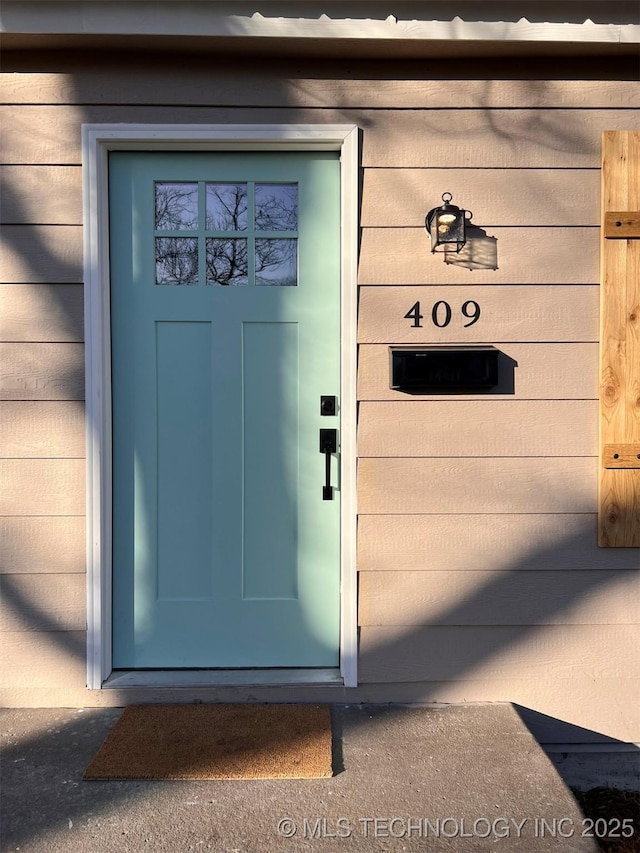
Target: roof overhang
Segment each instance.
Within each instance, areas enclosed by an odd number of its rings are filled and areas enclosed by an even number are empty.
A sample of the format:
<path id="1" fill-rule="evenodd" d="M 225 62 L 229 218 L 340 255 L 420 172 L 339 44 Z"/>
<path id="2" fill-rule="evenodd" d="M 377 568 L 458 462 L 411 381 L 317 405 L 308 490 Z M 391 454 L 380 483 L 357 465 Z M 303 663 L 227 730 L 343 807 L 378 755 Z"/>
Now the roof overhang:
<path id="1" fill-rule="evenodd" d="M 454 57 L 638 55 L 640 40 L 640 7 L 637 1 L 551 0 L 457 0 L 429 2 L 405 0 L 394 3 L 377 0 L 281 0 L 222 2 L 215 0 L 4 0 L 0 13 L 0 30 L 3 34 L 3 49 L 105 49 L 122 48 L 273 55 L 346 56 L 391 58 Z"/>

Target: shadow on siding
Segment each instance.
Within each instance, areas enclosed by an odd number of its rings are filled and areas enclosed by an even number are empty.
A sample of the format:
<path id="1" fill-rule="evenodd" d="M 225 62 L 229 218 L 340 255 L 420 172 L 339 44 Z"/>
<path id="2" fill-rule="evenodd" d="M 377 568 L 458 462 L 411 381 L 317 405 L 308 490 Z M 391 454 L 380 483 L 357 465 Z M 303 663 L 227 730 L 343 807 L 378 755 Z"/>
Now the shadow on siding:
<path id="1" fill-rule="evenodd" d="M 585 529 L 579 536 L 548 545 L 544 544 L 528 553 L 518 564 L 502 572 L 464 601 L 460 601 L 424 626 L 409 628 L 397 641 L 363 651 L 361 665 L 364 673 L 376 671 L 384 660 L 398 681 L 425 682 L 436 680 L 459 680 L 470 677 L 500 655 L 516 648 L 519 643 L 549 630 L 548 622 L 587 597 L 601 594 L 612 584 L 630 575 L 619 554 L 608 552 L 608 576 L 583 572 L 572 602 L 556 606 L 547 600 L 544 604 L 532 602 L 527 616 L 532 624 L 511 626 L 505 618 L 505 608 L 510 600 L 518 597 L 520 572 L 533 569 L 550 558 L 561 568 L 565 560 L 570 563 L 576 544 L 582 536 L 595 536 L 591 521 L 585 519 Z M 87 819 L 94 810 L 106 813 L 132 797 L 144 796 L 144 789 L 136 791 L 137 786 L 120 785 L 108 795 L 98 791 L 68 810 L 61 799 L 58 811 L 39 824 L 25 822 L 13 836 L 14 843 L 24 843 L 66 826 L 68 821 Z M 48 639 L 65 655 L 84 665 L 85 645 L 74 635 L 61 630 L 46 610 L 25 599 L 12 583 L 8 573 L 3 604 L 48 633 Z M 25 263 L 30 266 L 33 282 L 80 281 L 81 274 L 75 265 L 66 263 L 34 233 Z M 570 128 L 550 125 L 546 139 L 548 147 L 584 146 L 584 140 L 572 138 Z M 86 719 L 63 726 L 58 734 L 67 734 L 81 741 L 95 735 L 97 723 L 89 712 Z M 504 631 L 487 631 L 485 640 L 478 644 L 476 631 L 464 633 L 479 611 L 486 615 L 487 629 L 497 624 L 509 628 L 507 646 Z M 446 641 L 436 654 L 433 647 L 434 629 L 458 627 L 455 655 L 450 654 Z M 34 752 L 41 748 L 47 749 L 54 735 L 44 732 L 26 747 Z M 540 725 L 539 713 L 531 709 L 520 709 L 524 719 L 535 729 Z M 99 121 L 102 112 L 101 108 L 89 107 L 84 109 L 83 121 Z M 4 185 L 2 189 L 4 195 L 14 193 L 13 203 L 16 209 L 21 208 L 19 189 Z M 567 678 L 571 677 L 572 659 L 566 658 L 560 662 Z M 215 120 L 215 111 L 202 110 L 202 121 Z M 50 288 L 51 309 L 57 311 L 55 285 Z M 347 121 L 358 120 L 358 110 L 349 110 L 344 116 Z M 77 101 L 82 103 L 82 85 L 79 77 L 76 82 Z M 584 736 L 591 740 L 606 736 L 587 731 Z M 368 691 L 365 685 L 353 695 L 362 696 Z M 70 317 L 67 325 L 70 333 L 74 332 L 74 323 Z M 527 135 L 527 122 L 521 128 L 520 137 Z M 530 115 L 528 123 L 539 122 L 539 117 Z M 10 761 L 12 753 L 7 749 L 3 760 Z M 424 655 L 422 661 L 415 653 L 419 649 Z M 25 631 L 25 642 L 29 642 L 31 634 Z M 430 700 L 439 701 L 435 690 Z M 425 121 L 425 134 L 432 132 Z M 491 126 L 491 115 L 486 115 L 486 121 Z M 500 136 L 501 132 L 494 126 L 494 133 Z M 114 721 L 118 712 L 110 712 Z"/>

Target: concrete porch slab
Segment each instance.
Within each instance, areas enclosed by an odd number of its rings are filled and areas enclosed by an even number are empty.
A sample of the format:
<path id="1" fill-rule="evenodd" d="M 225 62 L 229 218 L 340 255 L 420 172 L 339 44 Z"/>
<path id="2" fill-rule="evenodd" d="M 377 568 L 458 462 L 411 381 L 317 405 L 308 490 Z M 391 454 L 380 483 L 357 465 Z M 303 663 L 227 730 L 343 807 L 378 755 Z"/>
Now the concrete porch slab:
<path id="1" fill-rule="evenodd" d="M 436 853 L 524 852 L 596 853 L 596 842 L 582 835 L 586 827 L 575 800 L 549 760 L 509 703 L 435 707 L 333 706 L 335 775 L 332 779 L 229 782 L 84 782 L 81 774 L 122 710 L 118 709 L 9 710 L 2 712 L 2 851 L 73 853 L 217 851 L 265 853 L 272 851 L 432 851 Z"/>

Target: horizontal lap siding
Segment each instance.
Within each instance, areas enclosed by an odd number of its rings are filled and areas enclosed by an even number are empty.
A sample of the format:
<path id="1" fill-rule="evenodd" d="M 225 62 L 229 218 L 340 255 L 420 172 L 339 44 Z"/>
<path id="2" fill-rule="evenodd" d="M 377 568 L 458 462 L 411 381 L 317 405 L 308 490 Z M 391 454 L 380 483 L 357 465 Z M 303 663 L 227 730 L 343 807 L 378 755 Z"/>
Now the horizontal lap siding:
<path id="1" fill-rule="evenodd" d="M 14 190 L 4 195 L 2 216 L 4 224 L 35 224 L 78 225 L 82 223 L 82 171 L 80 166 L 41 165 L 19 166 L 5 165 L 3 169 L 3 180 Z"/>
<path id="2" fill-rule="evenodd" d="M 6 574 L 81 573 L 85 572 L 85 519 L 81 516 L 60 516 L 14 517 L 0 517 L 0 573 Z"/>
<path id="3" fill-rule="evenodd" d="M 496 514 L 482 505 L 473 513 L 452 513 L 361 515 L 358 525 L 358 544 L 359 566 L 361 573 L 399 570 L 404 571 L 454 572 L 465 571 L 553 571 L 565 570 L 609 572 L 616 577 L 638 568 L 638 553 L 631 549 L 604 550 L 599 548 L 592 534 L 596 520 L 594 513 L 564 512 L 558 515 L 549 512 Z"/>
<path id="4" fill-rule="evenodd" d="M 3 126 L 3 158 L 5 164 L 44 164 L 77 165 L 81 162 L 80 122 L 214 123 L 277 123 L 281 122 L 324 123 L 353 123 L 362 128 L 362 165 L 366 168 L 503 168 L 598 169 L 600 162 L 600 138 L 603 130 L 624 127 L 640 130 L 640 117 L 635 111 L 623 109 L 474 109 L 396 110 L 390 102 L 385 109 L 289 106 L 275 108 L 195 106 L 119 106 L 87 104 L 82 106 L 20 105 L 0 105 L 0 121 Z"/>
<path id="5" fill-rule="evenodd" d="M 85 458 L 85 424 L 84 407 L 76 401 L 0 401 L 0 445 L 3 457 L 16 458 Z"/>
<path id="6" fill-rule="evenodd" d="M 547 284 L 488 286 L 480 287 L 474 278 L 474 283 L 416 286 L 382 286 L 361 288 L 358 336 L 360 343 L 444 344 L 449 343 L 598 342 L 598 285 Z M 437 326 L 431 321 L 434 305 L 445 300 L 451 307 L 451 322 L 444 328 L 441 309 L 437 319 L 443 326 Z M 480 308 L 480 319 L 471 326 L 461 310 L 467 301 L 475 301 Z M 419 300 L 423 316 L 422 327 L 417 328 L 404 316 Z M 562 388 L 548 388 L 549 397 L 562 396 Z M 443 262 L 429 257 L 429 262 L 436 265 Z"/>
<path id="7" fill-rule="evenodd" d="M 86 635 L 85 630 L 77 631 L 55 630 L 41 631 L 20 630 L 2 632 L 3 654 L 3 681 L 7 688 L 5 701 L 12 705 L 12 694 L 21 691 L 32 691 L 32 702 L 38 708 L 38 697 L 52 688 L 63 688 L 69 692 L 86 685 L 86 665 L 85 661 Z"/>
<path id="8" fill-rule="evenodd" d="M 597 455 L 597 401 L 572 400 L 568 401 L 539 400 L 533 401 L 492 400 L 488 398 L 474 401 L 362 402 L 359 411 L 359 452 L 362 457 L 448 457 L 453 458 L 519 456 L 549 457 Z"/>
<path id="9" fill-rule="evenodd" d="M 83 343 L 83 287 L 79 284 L 60 284 L 56 285 L 42 284 L 24 284 L 20 285 L 4 284 L 0 289 L 0 342 L 68 342 Z"/>
<path id="10" fill-rule="evenodd" d="M 0 342 L 0 400 L 21 401 L 84 400 L 84 345 L 79 343 L 44 343 Z"/>
<path id="11" fill-rule="evenodd" d="M 115 91 L 121 104 L 178 104 L 236 106 L 266 105 L 275 107 L 296 104 L 305 107 L 347 107 L 439 109 L 453 106 L 475 109 L 515 108 L 627 108 L 640 106 L 636 82 L 630 81 L 517 80 L 467 80 L 381 79 L 381 65 L 359 63 L 360 79 L 352 64 L 345 68 L 345 78 L 340 80 L 340 64 L 334 60 L 330 64 L 330 76 L 323 78 L 319 63 L 308 64 L 306 76 L 303 61 L 287 65 L 271 60 L 260 69 L 259 84 L 254 69 L 233 64 L 217 65 L 213 75 L 209 63 L 204 73 L 201 65 L 187 69 L 187 62 L 172 66 L 170 71 L 137 67 L 133 75 L 130 70 L 114 68 L 74 73 L 7 73 L 0 87 L 0 104 L 113 104 Z M 428 76 L 427 65 L 423 62 L 412 70 L 422 77 Z M 545 73 L 552 69 L 550 59 L 545 61 Z M 515 76 L 527 66 L 511 69 Z M 208 71 L 207 86 L 201 82 Z"/>
<path id="12" fill-rule="evenodd" d="M 0 516 L 76 516 L 84 514 L 85 504 L 85 465 L 83 459 L 55 458 L 24 458 L 20 459 L 0 459 L 0 480 L 4 484 L 0 498 Z"/>
<path id="13" fill-rule="evenodd" d="M 516 458 L 503 456 L 494 458 L 359 458 L 359 511 L 364 514 L 474 513 L 480 511 L 488 513 L 566 513 L 595 512 L 596 498 L 593 484 L 595 465 L 593 457 L 563 458 Z M 451 431 L 455 431 L 455 420 L 450 420 Z"/>
<path id="14" fill-rule="evenodd" d="M 85 683 L 86 653 L 85 441 L 82 255 L 82 177 L 79 165 L 64 167 L 46 160 L 28 165 L 2 166 L 2 220 L 3 252 L 0 264 L 0 399 L 0 478 L 3 484 L 0 502 L 0 627 L 3 656 L 3 684 L 10 704 L 21 688 L 33 694 L 32 704 L 39 704 L 43 689 L 81 689 Z M 27 133 L 50 132 L 27 124 Z M 12 160 L 3 147 L 3 164 Z"/>
<path id="15" fill-rule="evenodd" d="M 626 739 L 640 732 L 638 717 L 620 721 L 620 709 L 586 711 L 567 679 L 614 678 L 627 685 L 638 660 L 627 652 L 638 622 L 637 551 L 602 556 L 596 544 L 599 227 L 599 172 L 588 151 L 600 149 L 600 132 L 591 138 L 583 113 L 549 109 L 532 114 L 480 110 L 445 116 L 425 111 L 420 119 L 406 111 L 365 149 L 359 275 L 359 575 L 360 675 L 363 682 L 452 682 L 451 693 L 459 679 L 503 680 L 503 698 L 521 701 L 523 672 L 539 686 L 540 695 L 553 686 L 564 695 L 564 718 Z M 389 345 L 476 344 L 494 344 L 501 352 L 501 385 L 485 395 L 404 394 L 389 388 Z M 473 271 L 431 255 L 423 217 L 450 190 L 454 202 L 471 210 L 481 253 Z M 443 329 L 431 323 L 431 308 L 441 300 L 452 306 L 452 321 Z M 471 299 L 481 306 L 480 320 L 466 328 L 461 306 Z M 592 130 L 618 120 L 612 110 L 591 113 Z M 423 316 L 421 329 L 404 316 L 418 301 Z M 637 127 L 638 112 L 624 115 L 623 126 Z M 532 706 L 547 713 L 544 699 Z"/>
<path id="16" fill-rule="evenodd" d="M 174 66 L 169 74 L 154 69 L 6 75 L 0 99 L 3 126 L 4 254 L 0 292 L 0 429 L 5 503 L 0 516 L 0 566 L 9 600 L 24 602 L 20 612 L 2 612 L 11 700 L 61 702 L 84 684 L 84 520 L 81 170 L 79 126 L 81 122 L 248 123 L 270 122 L 355 123 L 362 129 L 362 169 L 359 342 L 359 544 L 362 694 L 395 696 L 374 685 L 397 681 L 402 695 L 436 701 L 510 700 L 623 739 L 640 739 L 636 719 L 618 709 L 629 688 L 634 552 L 603 552 L 595 546 L 596 435 L 600 133 L 605 129 L 640 128 L 639 97 L 635 82 L 378 80 L 347 73 L 342 80 L 284 65 L 261 75 L 227 64 L 218 70 Z M 509 379 L 487 395 L 405 395 L 389 388 L 389 344 L 495 343 L 510 367 Z M 473 222 L 486 233 L 485 256 L 498 268 L 468 271 L 432 257 L 422 223 L 445 189 L 473 213 Z M 438 299 L 450 301 L 457 326 L 412 328 L 403 315 L 419 300 L 426 316 Z M 483 315 L 470 329 L 458 322 L 463 301 L 477 300 Z M 612 701 L 601 702 L 591 686 L 595 675 Z"/>
<path id="17" fill-rule="evenodd" d="M 637 632 L 635 625 L 592 626 L 588 625 L 507 626 L 453 627 L 439 625 L 416 628 L 396 627 L 371 627 L 362 633 L 360 651 L 363 681 L 436 681 L 466 679 L 503 679 L 505 690 L 509 691 L 509 680 L 519 678 L 524 671 L 534 681 L 553 680 L 565 693 L 571 707 L 571 678 L 586 676 L 597 682 L 599 678 L 618 678 L 628 681 L 638 663 L 634 645 Z M 571 713 L 570 722 L 579 720 L 579 708 Z M 633 695 L 631 691 L 627 698 L 633 702 Z"/>
<path id="18" fill-rule="evenodd" d="M 567 284 L 597 284 L 599 243 L 598 229 L 585 227 L 486 227 L 487 238 L 478 258 L 478 267 L 471 272 L 458 266 L 459 259 L 455 258 L 448 264 L 433 259 L 424 226 L 407 228 L 374 228 L 365 230 L 362 237 L 362 251 L 359 269 L 359 284 L 364 285 L 427 285 L 440 284 L 465 285 L 467 289 L 480 285 Z M 471 188 L 474 181 L 470 177 L 470 188 L 465 194 L 454 197 L 454 202 L 476 208 L 476 223 L 481 224 L 481 214 L 477 209 L 481 202 Z M 431 203 L 434 207 L 442 203 L 438 194 Z M 511 185 L 505 177 L 505 186 Z"/>
<path id="19" fill-rule="evenodd" d="M 82 332 L 82 287 L 54 285 L 0 285 L 1 318 L 0 367 L 0 480 L 3 484 L 0 502 L 0 628 L 3 653 L 3 687 L 8 687 L 8 703 L 14 702 L 17 688 L 40 691 L 51 687 L 80 688 L 85 682 L 86 579 L 85 572 L 85 465 L 84 374 Z M 40 704 L 37 691 L 29 703 Z"/>
<path id="20" fill-rule="evenodd" d="M 3 234 L 5 250 L 0 261 L 0 277 L 4 283 L 51 283 L 49 284 L 82 283 L 82 227 L 62 225 L 3 225 Z"/>
<path id="21" fill-rule="evenodd" d="M 510 343 L 499 346 L 507 368 L 517 368 L 517 381 L 508 373 L 501 377 L 498 386 L 487 391 L 487 396 L 523 400 L 548 399 L 550 388 L 562 388 L 563 399 L 593 400 L 597 397 L 598 387 L 597 367 L 598 355 L 598 345 L 596 341 L 588 343 Z M 407 394 L 389 387 L 389 348 L 387 344 L 361 344 L 359 349 L 358 398 L 362 401 L 407 401 Z M 411 400 L 437 400 L 442 402 L 442 396 L 435 393 L 412 394 Z M 477 400 L 477 395 L 453 394 L 452 399 Z"/>
<path id="22" fill-rule="evenodd" d="M 85 609 L 86 593 L 86 582 L 83 574 L 47 574 L 45 583 L 40 575 L 33 574 L 11 575 L 0 575 L 0 631 L 5 632 L 28 631 L 71 631 L 84 630 L 86 623 Z"/>
<path id="23" fill-rule="evenodd" d="M 517 571 L 449 571 L 445 585 L 441 572 L 425 571 L 410 571 L 363 572 L 360 578 L 360 624 L 367 627 L 402 626 L 473 626 L 592 625 L 633 624 L 637 622 L 637 578 L 633 572 L 626 572 L 615 580 L 610 570 L 591 571 L 557 569 L 552 571 L 524 570 Z M 603 594 L 607 605 L 603 607 Z"/>
<path id="24" fill-rule="evenodd" d="M 507 214 L 511 225 L 578 226 L 599 227 L 600 172 L 598 168 L 565 170 L 517 168 L 510 171 L 509 178 L 511 183 L 518 186 L 518 193 L 507 200 L 504 193 L 504 171 L 499 169 L 484 169 L 473 176 L 474 190 L 482 200 L 482 215 L 485 226 L 501 224 Z M 470 175 L 466 169 L 403 169 L 400 181 L 397 169 L 372 168 L 364 174 L 364 204 L 360 223 L 364 228 L 385 227 L 415 227 L 442 192 L 441 187 L 445 184 L 456 199 L 462 197 L 468 189 Z M 7 184 L 20 188 L 20 194 L 12 193 L 3 199 L 3 219 L 6 224 L 36 224 L 79 225 L 82 221 L 81 187 L 82 175 L 80 166 L 63 166 L 12 165 L 3 167 Z"/>
<path id="25" fill-rule="evenodd" d="M 506 176 L 504 169 L 487 168 L 471 172 L 467 169 L 404 168 L 399 175 L 397 169 L 375 168 L 367 171 L 364 180 L 364 201 L 361 225 L 367 228 L 411 228 L 424 221 L 425 213 L 438 202 L 445 186 L 459 204 L 472 204 L 466 197 L 471 189 L 476 199 L 477 212 L 483 227 L 504 225 L 515 226 L 592 226 L 599 227 L 600 174 L 598 169 L 563 169 L 512 168 Z M 505 192 L 507 180 L 510 187 L 517 187 L 517 192 Z"/>

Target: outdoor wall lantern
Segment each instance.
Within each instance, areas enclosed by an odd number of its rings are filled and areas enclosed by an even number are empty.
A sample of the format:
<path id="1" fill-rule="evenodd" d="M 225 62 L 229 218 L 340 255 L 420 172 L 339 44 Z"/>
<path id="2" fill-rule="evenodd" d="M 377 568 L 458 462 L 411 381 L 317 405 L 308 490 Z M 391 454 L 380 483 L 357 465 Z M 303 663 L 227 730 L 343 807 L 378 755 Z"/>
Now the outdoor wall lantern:
<path id="1" fill-rule="evenodd" d="M 452 195 L 449 191 L 442 194 L 443 206 L 431 209 L 427 214 L 425 220 L 425 226 L 431 237 L 431 253 L 442 252 L 453 252 L 459 253 L 466 243 L 466 224 L 470 221 L 472 216 L 471 212 L 452 204 Z"/>

